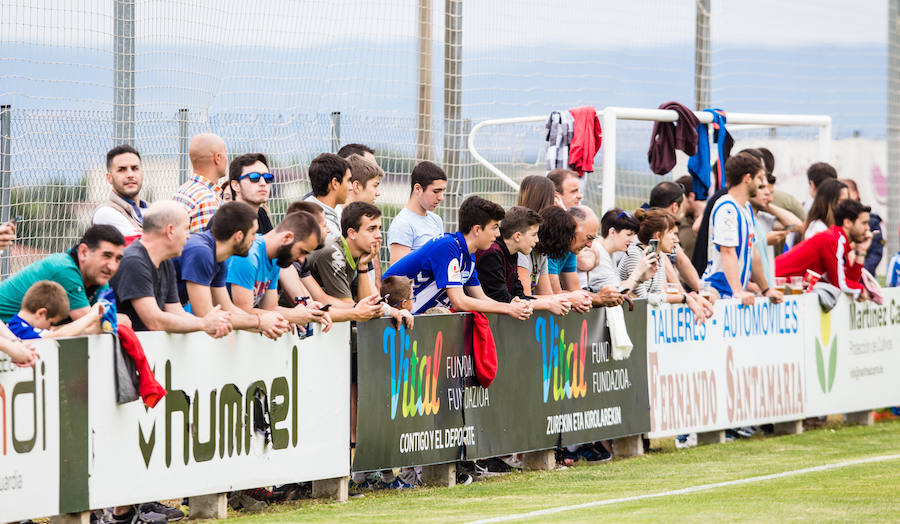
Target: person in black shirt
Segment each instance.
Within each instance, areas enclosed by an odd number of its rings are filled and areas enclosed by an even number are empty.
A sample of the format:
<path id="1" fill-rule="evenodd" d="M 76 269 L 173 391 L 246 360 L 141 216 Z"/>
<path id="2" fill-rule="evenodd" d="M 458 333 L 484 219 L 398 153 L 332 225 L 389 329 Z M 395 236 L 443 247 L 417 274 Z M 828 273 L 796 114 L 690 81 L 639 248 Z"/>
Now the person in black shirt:
<path id="1" fill-rule="evenodd" d="M 173 201 L 161 201 L 153 204 L 144 211 L 143 236 L 126 248 L 118 270 L 109 283 L 115 293 L 119 313 L 127 315 L 136 331 L 156 330 L 182 333 L 202 331 L 215 338 L 221 337 L 231 332 L 230 314 L 221 310 L 220 306 L 215 307 L 203 317 L 197 317 L 186 312 L 181 305 L 177 289 L 177 277 L 174 265 L 171 259 L 181 254 L 188 237 L 188 215 L 181 205 Z"/>
<path id="2" fill-rule="evenodd" d="M 522 284 L 518 276 L 518 253 L 529 255 L 538 241 L 538 229 L 543 220 L 538 213 L 526 207 L 514 206 L 508 210 L 500 224 L 501 235 L 488 249 L 476 251 L 476 270 L 483 289 L 486 295 L 496 301 L 510 303 L 514 297 L 530 300 L 534 309 L 547 310 L 558 315 L 567 314 L 572 305 L 565 296 L 557 295 L 536 298 L 525 294 Z"/>

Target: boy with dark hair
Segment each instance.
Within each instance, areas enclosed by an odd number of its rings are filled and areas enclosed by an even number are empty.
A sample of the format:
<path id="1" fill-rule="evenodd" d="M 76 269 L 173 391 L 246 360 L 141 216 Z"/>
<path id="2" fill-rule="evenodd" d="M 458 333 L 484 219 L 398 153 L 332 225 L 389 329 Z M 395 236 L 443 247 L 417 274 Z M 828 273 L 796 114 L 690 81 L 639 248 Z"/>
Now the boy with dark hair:
<path id="1" fill-rule="evenodd" d="M 420 314 L 435 306 L 453 307 L 457 311 L 478 311 L 488 313 L 501 313 L 523 320 L 529 317 L 532 311 L 531 305 L 518 297 L 513 297 L 509 303 L 499 302 L 488 297 L 482 290 L 475 266 L 474 253 L 480 249 L 488 249 L 499 235 L 499 222 L 506 216 L 503 207 L 477 196 L 469 196 L 460 207 L 458 217 L 460 231 L 432 239 L 421 248 L 402 258 L 385 273 L 385 277 L 397 275 L 405 276 L 414 280 L 414 298 L 413 313 Z"/>
<path id="2" fill-rule="evenodd" d="M 351 187 L 350 181 L 351 175 L 350 166 L 346 160 L 337 155 L 329 153 L 322 153 L 310 162 L 308 173 L 312 194 L 303 200 L 315 203 L 322 208 L 328 227 L 327 240 L 341 236 L 340 215 L 336 209 L 337 206 L 345 204 Z"/>
<path id="3" fill-rule="evenodd" d="M 376 162 L 375 151 L 366 145 L 357 143 L 352 143 L 343 145 L 336 154 L 342 158 L 347 159 L 352 155 L 358 155 L 374 162 Z"/>
<path id="4" fill-rule="evenodd" d="M 231 323 L 234 329 L 256 330 L 273 339 L 277 339 L 288 330 L 289 324 L 282 314 L 275 312 L 248 314 L 233 303 L 226 289 L 226 260 L 233 255 L 247 256 L 254 241 L 257 228 L 257 215 L 253 208 L 241 202 L 229 202 L 222 205 L 216 213 L 209 230 L 194 234 L 188 239 L 177 265 L 180 283 L 179 292 L 182 303 L 190 303 L 190 313 L 202 318 L 219 305 L 222 310 L 231 313 Z"/>
<path id="5" fill-rule="evenodd" d="M 390 261 L 392 265 L 409 253 L 418 249 L 430 240 L 439 237 L 443 234 L 443 223 L 441 218 L 433 212 L 443 199 L 447 184 L 446 174 L 438 165 L 428 161 L 423 161 L 415 166 L 410 177 L 411 191 L 407 204 L 392 221 L 388 231 L 388 239 L 390 251 Z"/>
<path id="6" fill-rule="evenodd" d="M 234 158 L 229 165 L 229 175 L 228 190 L 232 201 L 244 202 L 252 207 L 257 211 L 258 219 L 258 234 L 265 234 L 273 230 L 273 224 L 264 206 L 269 198 L 274 177 L 269 168 L 269 161 L 263 153 L 247 153 Z"/>
<path id="7" fill-rule="evenodd" d="M 518 254 L 530 255 L 538 240 L 538 229 L 543 220 L 537 212 L 529 208 L 514 206 L 507 211 L 500 224 L 501 237 L 494 241 L 488 249 L 475 251 L 476 269 L 484 291 L 488 297 L 499 302 L 511 302 L 514 297 L 529 300 L 534 309 L 548 310 L 555 314 L 566 314 L 571 306 L 569 301 L 559 296 L 542 297 L 538 298 L 526 295 L 518 275 Z"/>
<path id="8" fill-rule="evenodd" d="M 77 320 L 59 327 L 53 328 L 69 316 L 69 302 L 65 289 L 59 284 L 52 281 L 44 280 L 34 283 L 25 294 L 20 311 L 8 323 L 9 330 L 22 340 L 44 338 L 53 338 L 75 336 L 90 333 L 101 333 L 100 321 L 102 316 L 102 305 L 94 304 L 88 313 Z"/>
<path id="9" fill-rule="evenodd" d="M 702 280 L 715 288 L 723 297 L 733 297 L 741 300 L 744 305 L 752 305 L 755 300 L 754 294 L 746 290 L 751 279 L 761 288 L 762 294 L 775 303 L 781 302 L 782 294 L 767 284 L 758 251 L 756 250 L 755 219 L 749 200 L 756 195 L 760 186 L 765 184 L 765 170 L 760 160 L 748 152 L 741 152 L 725 161 L 725 171 L 728 193 L 716 201 L 710 215 L 710 232 L 708 244 L 708 264 Z"/>
<path id="10" fill-rule="evenodd" d="M 775 274 L 779 277 L 806 276 L 807 269 L 816 272 L 833 285 L 860 301 L 868 298 L 868 293 L 860 282 L 866 254 L 874 236 L 869 229 L 870 208 L 854 200 L 844 199 L 835 208 L 835 225 L 830 228 L 803 241 L 787 252 L 775 258 Z"/>
<path id="11" fill-rule="evenodd" d="M 141 157 L 138 151 L 131 146 L 123 144 L 110 149 L 106 156 L 106 178 L 112 189 L 108 200 L 97 207 L 92 218 L 92 224 L 103 224 L 115 226 L 126 238 L 126 242 L 130 244 L 134 239 L 139 238 L 142 232 L 143 211 L 148 204 L 139 198 L 144 176 Z"/>

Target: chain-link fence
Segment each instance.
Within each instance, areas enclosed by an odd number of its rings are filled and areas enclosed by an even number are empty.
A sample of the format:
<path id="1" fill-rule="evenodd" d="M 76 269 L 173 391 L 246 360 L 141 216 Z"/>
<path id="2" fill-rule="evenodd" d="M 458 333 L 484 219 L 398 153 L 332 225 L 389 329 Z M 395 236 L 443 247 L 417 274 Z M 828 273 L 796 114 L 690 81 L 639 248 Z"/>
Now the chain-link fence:
<path id="1" fill-rule="evenodd" d="M 0 199 L 0 220 L 21 215 L 20 242 L 9 252 L 9 269 L 16 270 L 40 255 L 70 247 L 87 223 L 93 207 L 106 197 L 105 152 L 122 140 L 131 141 L 142 153 L 146 175 L 143 199 L 168 198 L 189 170 L 185 149 L 188 137 L 207 130 L 223 136 L 231 156 L 257 150 L 269 156 L 277 179 L 268 205 L 277 219 L 289 203 L 309 190 L 305 169 L 313 156 L 352 141 L 372 146 L 386 175 L 379 203 L 385 213 L 385 228 L 407 199 L 410 168 L 421 158 L 433 159 L 445 168 L 451 180 L 442 213 L 449 229 L 455 226 L 457 205 L 466 194 L 479 194 L 511 206 L 516 192 L 469 156 L 465 141 L 472 126 L 486 119 L 540 115 L 584 105 L 654 108 L 671 99 L 693 106 L 701 86 L 712 104 L 728 111 L 827 114 L 834 118 L 835 158 L 845 176 L 856 178 L 873 206 L 885 212 L 894 178 L 887 170 L 886 123 L 889 78 L 898 72 L 888 67 L 888 0 L 851 6 L 834 0 L 743 4 L 718 0 L 642 0 L 638 2 L 513 0 L 505 3 L 456 0 L 330 0 L 210 3 L 179 0 L 0 0 L 0 105 L 7 106 L 8 130 L 0 166 L 0 191 L 9 195 L 9 205 Z M 480 153 L 514 180 L 544 172 L 543 122 L 483 128 L 475 141 Z M 652 123 L 620 121 L 617 131 L 617 204 L 628 209 L 641 204 L 660 177 L 649 173 L 646 154 Z M 802 201 L 802 174 L 815 130 L 735 132 L 740 147 L 765 142 L 780 151 L 775 173 L 795 180 Z M 599 208 L 602 176 L 599 158 L 586 186 L 586 203 Z M 682 159 L 669 178 L 685 173 Z"/>

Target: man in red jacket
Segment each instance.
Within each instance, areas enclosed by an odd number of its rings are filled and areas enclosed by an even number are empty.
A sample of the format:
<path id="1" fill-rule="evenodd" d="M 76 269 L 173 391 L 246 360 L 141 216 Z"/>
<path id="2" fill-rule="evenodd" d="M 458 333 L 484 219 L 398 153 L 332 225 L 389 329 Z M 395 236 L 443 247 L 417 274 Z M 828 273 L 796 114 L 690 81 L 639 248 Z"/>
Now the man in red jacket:
<path id="1" fill-rule="evenodd" d="M 808 269 L 820 274 L 830 283 L 860 301 L 867 299 L 868 295 L 860 281 L 866 254 L 873 237 L 868 225 L 871 208 L 857 201 L 846 199 L 839 203 L 834 214 L 836 224 L 829 229 L 802 242 L 775 259 L 775 273 L 779 277 L 803 276 Z"/>

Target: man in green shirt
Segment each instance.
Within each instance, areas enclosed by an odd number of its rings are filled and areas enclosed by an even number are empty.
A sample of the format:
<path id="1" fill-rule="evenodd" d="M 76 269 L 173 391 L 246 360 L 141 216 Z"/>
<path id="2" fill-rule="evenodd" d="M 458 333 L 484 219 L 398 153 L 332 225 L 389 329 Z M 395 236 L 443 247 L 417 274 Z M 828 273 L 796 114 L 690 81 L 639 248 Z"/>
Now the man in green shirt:
<path id="1" fill-rule="evenodd" d="M 33 283 L 42 280 L 50 280 L 59 283 L 66 291 L 70 305 L 70 319 L 75 320 L 86 314 L 97 298 L 99 292 L 108 287 L 108 283 L 117 270 L 123 255 L 125 240 L 123 236 L 115 227 L 107 225 L 94 225 L 89 228 L 76 246 L 66 253 L 58 253 L 50 255 L 24 268 L 0 284 L 0 318 L 6 323 L 18 312 L 25 294 Z M 128 320 L 119 315 L 120 323 L 131 325 Z"/>

